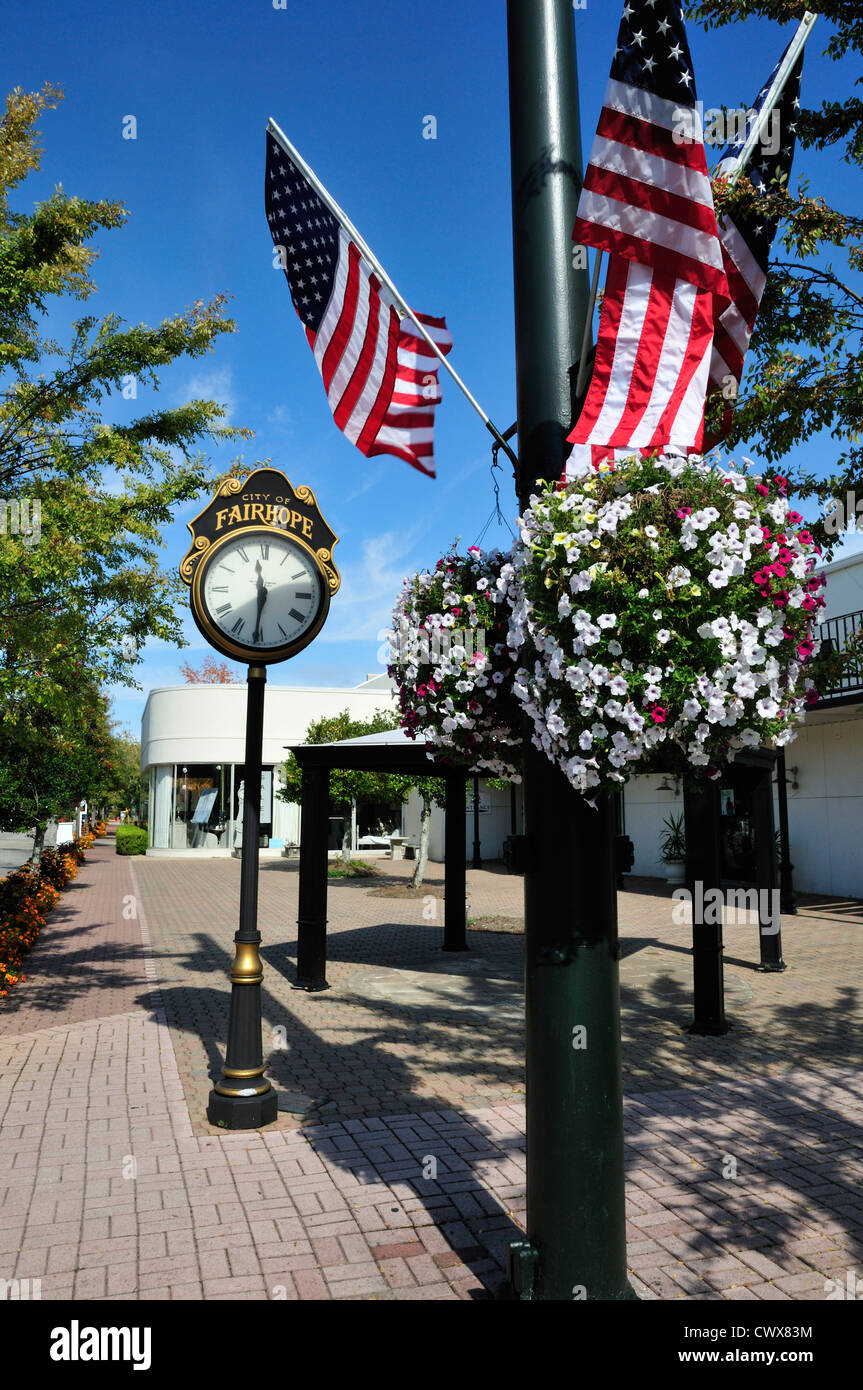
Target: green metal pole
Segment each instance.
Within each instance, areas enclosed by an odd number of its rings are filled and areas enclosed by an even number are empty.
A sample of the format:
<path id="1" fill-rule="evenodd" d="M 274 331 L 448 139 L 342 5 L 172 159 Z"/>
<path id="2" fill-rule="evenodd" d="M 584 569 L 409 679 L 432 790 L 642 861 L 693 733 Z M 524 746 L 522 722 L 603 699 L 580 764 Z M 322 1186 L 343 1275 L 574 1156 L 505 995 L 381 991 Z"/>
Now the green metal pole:
<path id="1" fill-rule="evenodd" d="M 525 900 L 526 966 L 527 1239 L 510 1247 L 509 1280 L 515 1297 L 548 1300 L 608 1300 L 634 1297 L 626 1278 L 618 959 L 612 805 L 607 795 L 590 806 L 526 738 L 524 778 L 526 847 Z M 519 458 L 518 498 L 524 507 L 537 480 L 559 478 L 567 455 L 574 379 L 581 350 L 589 290 L 586 270 L 575 269 L 571 236 L 581 181 L 580 143 L 572 0 L 508 0 L 508 22 Z"/>

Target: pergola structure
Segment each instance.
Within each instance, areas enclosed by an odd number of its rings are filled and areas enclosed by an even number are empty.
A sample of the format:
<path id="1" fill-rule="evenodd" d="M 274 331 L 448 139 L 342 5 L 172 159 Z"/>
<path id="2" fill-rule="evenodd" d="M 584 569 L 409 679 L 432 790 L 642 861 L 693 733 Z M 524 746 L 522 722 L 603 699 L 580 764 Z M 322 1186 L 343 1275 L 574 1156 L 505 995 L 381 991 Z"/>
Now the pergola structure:
<path id="1" fill-rule="evenodd" d="M 443 951 L 466 951 L 466 835 L 465 814 L 467 773 L 462 769 L 440 765 L 428 757 L 426 741 L 412 740 L 400 729 L 327 744 L 305 744 L 289 746 L 300 767 L 302 780 L 297 972 L 295 987 L 311 992 L 328 988 L 326 977 L 326 935 L 329 799 L 329 774 L 334 769 L 356 770 L 386 774 L 442 777 L 445 782 L 445 875 Z"/>

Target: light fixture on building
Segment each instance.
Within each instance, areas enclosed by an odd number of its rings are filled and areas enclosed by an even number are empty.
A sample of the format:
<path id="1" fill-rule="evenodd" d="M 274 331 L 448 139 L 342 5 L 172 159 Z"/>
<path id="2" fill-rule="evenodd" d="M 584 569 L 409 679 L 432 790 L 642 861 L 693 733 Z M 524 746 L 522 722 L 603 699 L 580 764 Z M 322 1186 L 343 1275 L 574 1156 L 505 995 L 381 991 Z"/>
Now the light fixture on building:
<path id="1" fill-rule="evenodd" d="M 667 773 L 657 788 L 658 791 L 665 792 L 672 792 L 677 796 L 679 793 L 679 781 L 677 777 L 675 777 L 673 786 L 669 784 Z"/>

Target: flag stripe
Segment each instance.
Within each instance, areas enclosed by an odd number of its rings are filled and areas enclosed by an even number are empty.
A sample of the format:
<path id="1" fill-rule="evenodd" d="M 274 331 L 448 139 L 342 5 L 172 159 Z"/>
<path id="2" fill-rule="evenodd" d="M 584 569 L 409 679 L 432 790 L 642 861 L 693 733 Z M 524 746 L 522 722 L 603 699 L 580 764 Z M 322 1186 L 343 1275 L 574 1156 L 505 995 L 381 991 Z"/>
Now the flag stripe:
<path id="1" fill-rule="evenodd" d="M 601 140 L 628 146 L 640 154 L 649 150 L 668 161 L 697 172 L 700 177 L 705 178 L 704 161 L 699 153 L 697 144 L 691 141 L 675 140 L 673 130 L 651 120 L 645 120 L 621 110 L 614 110 L 603 107 L 589 162 L 596 163 L 596 153 Z"/>
<path id="2" fill-rule="evenodd" d="M 364 427 L 357 440 L 357 447 L 364 453 L 368 453 L 368 448 L 374 441 L 380 430 L 393 393 L 397 367 L 397 349 L 399 333 L 399 320 L 395 310 L 390 306 L 389 315 L 388 349 L 385 355 L 385 363 L 377 396 L 369 413 Z M 380 337 L 384 336 L 383 324 Z"/>
<path id="3" fill-rule="evenodd" d="M 380 301 L 379 293 L 380 283 L 375 276 L 371 276 L 368 283 L 369 289 L 367 300 L 365 318 L 365 331 L 360 351 L 357 355 L 353 370 L 334 413 L 334 421 L 340 429 L 344 429 L 357 403 L 369 374 L 374 359 L 377 341 L 377 323 Z"/>
<path id="4" fill-rule="evenodd" d="M 376 308 L 375 324 L 376 332 L 375 351 L 368 374 L 362 385 L 362 389 L 345 427 L 345 435 L 362 450 L 360 440 L 367 426 L 378 399 L 381 386 L 385 380 L 395 352 L 391 339 L 390 327 L 394 309 L 379 296 Z"/>

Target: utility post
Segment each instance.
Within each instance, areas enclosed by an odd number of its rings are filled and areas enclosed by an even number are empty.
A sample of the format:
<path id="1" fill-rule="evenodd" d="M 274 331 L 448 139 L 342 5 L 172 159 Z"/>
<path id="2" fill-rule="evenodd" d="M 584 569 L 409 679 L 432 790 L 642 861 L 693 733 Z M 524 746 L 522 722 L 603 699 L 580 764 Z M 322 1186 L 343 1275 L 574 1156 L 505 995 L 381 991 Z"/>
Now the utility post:
<path id="1" fill-rule="evenodd" d="M 527 1123 L 527 1238 L 510 1246 L 509 1281 L 514 1298 L 543 1300 L 614 1300 L 634 1297 L 626 1276 L 617 921 L 611 796 L 597 796 L 595 810 L 525 736 L 524 780 L 526 848 L 525 897 L 526 1095 Z M 577 269 L 571 237 L 582 180 L 572 0 L 507 0 L 508 27 L 519 457 L 518 496 L 523 509 L 538 479 L 557 480 L 563 471 L 573 410 L 571 382 L 580 357 L 588 300 L 587 269 Z"/>

